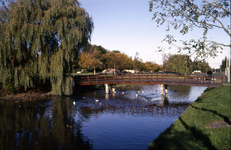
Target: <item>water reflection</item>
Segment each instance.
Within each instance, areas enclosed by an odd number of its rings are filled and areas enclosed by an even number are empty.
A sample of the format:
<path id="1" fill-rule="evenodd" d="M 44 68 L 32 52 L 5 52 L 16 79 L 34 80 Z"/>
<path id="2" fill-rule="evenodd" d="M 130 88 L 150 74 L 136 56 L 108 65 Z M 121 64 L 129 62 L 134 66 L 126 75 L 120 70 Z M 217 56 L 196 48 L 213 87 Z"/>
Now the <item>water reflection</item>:
<path id="1" fill-rule="evenodd" d="M 116 87 L 116 93 L 112 94 L 105 94 L 103 90 L 95 91 L 91 91 L 71 97 L 58 97 L 46 100 L 32 101 L 17 103 L 0 104 L 0 149 L 114 149 L 146 149 L 149 143 L 154 140 L 157 136 L 173 123 L 185 110 L 191 102 L 195 100 L 195 92 L 197 97 L 206 89 L 202 87 L 188 87 L 168 86 L 168 97 L 161 96 L 160 91 L 160 85 L 149 86 L 145 85 L 130 86 Z"/>
<path id="2" fill-rule="evenodd" d="M 92 108 L 92 109 L 88 107 L 82 107 L 78 109 L 77 109 L 81 116 L 80 118 L 84 119 L 85 118 L 91 118 L 92 115 L 98 116 L 104 113 L 113 114 L 119 114 L 135 116 L 140 116 L 145 115 L 145 117 L 163 116 L 165 117 L 178 116 L 182 114 L 189 105 L 189 104 L 168 105 L 163 106 L 153 105 L 148 105 L 144 107 L 129 106 L 125 107 L 126 106 L 119 107 L 113 106 L 109 106 L 106 104 L 105 106 L 98 108 Z"/>
<path id="3" fill-rule="evenodd" d="M 69 107 L 69 101 L 64 100 L 60 98 L 56 98 L 49 101 L 27 102 L 23 103 L 0 105 L 0 121 L 0 149 L 74 149 L 78 148 L 83 149 L 92 149 L 92 141 L 86 137 L 82 134 L 81 129 L 82 125 L 81 120 L 76 120 L 72 118 L 71 111 L 72 107 Z"/>

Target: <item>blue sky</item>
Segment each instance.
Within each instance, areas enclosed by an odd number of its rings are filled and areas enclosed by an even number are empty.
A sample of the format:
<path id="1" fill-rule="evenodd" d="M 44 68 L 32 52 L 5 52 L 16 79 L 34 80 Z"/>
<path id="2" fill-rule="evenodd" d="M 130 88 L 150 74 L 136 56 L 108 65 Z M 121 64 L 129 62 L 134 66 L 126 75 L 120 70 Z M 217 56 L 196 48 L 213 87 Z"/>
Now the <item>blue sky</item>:
<path id="1" fill-rule="evenodd" d="M 138 52 L 140 56 L 144 62 L 149 61 L 153 61 L 159 64 L 162 64 L 162 56 L 160 52 L 155 52 L 158 50 L 158 46 L 164 47 L 166 49 L 165 53 L 176 53 L 176 48 L 172 48 L 171 50 L 168 50 L 169 45 L 166 43 L 161 41 L 165 38 L 166 34 L 170 34 L 174 35 L 176 39 L 188 39 L 201 37 L 202 30 L 195 29 L 182 37 L 178 30 L 171 29 L 168 33 L 166 30 L 166 25 L 161 26 L 157 28 L 157 25 L 152 19 L 153 12 L 149 12 L 149 6 L 148 4 L 149 0 L 79 0 L 82 5 L 93 19 L 94 25 L 94 30 L 91 39 L 91 44 L 100 45 L 109 50 L 118 50 L 134 58 L 135 53 Z M 208 33 L 208 37 L 217 41 L 223 42 L 227 44 L 230 42 L 229 36 L 223 33 L 223 31 L 214 30 Z M 231 49 L 227 48 L 223 50 L 223 54 L 219 54 L 215 59 L 211 58 L 207 59 L 211 67 L 215 68 L 219 68 L 222 61 Z M 224 22 L 230 23 L 229 18 Z"/>

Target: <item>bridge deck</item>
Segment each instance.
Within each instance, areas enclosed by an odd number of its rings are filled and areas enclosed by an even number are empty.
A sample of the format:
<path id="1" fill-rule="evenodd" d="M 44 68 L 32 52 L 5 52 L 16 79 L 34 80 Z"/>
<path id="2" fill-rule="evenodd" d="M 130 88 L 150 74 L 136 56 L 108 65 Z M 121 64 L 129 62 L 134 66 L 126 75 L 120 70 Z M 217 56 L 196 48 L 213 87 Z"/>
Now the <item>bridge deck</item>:
<path id="1" fill-rule="evenodd" d="M 90 85 L 111 84 L 160 84 L 177 85 L 198 86 L 213 87 L 217 87 L 227 82 L 227 77 L 223 75 L 216 75 L 210 76 L 210 77 L 205 74 L 190 74 L 186 75 L 186 76 L 173 73 L 153 73 L 147 74 L 129 74 L 109 75 L 96 75 L 78 76 L 74 76 L 76 85 Z"/>

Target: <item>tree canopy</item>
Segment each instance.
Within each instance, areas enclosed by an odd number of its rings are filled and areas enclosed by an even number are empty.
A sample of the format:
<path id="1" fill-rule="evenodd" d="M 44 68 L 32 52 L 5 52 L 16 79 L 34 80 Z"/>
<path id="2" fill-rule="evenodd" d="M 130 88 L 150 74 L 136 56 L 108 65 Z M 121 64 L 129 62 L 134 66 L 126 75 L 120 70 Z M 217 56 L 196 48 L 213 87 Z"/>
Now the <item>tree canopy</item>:
<path id="1" fill-rule="evenodd" d="M 96 47 L 94 49 L 90 49 L 92 50 L 88 52 L 83 52 L 80 54 L 79 63 L 82 68 L 88 68 L 86 69 L 93 68 L 94 70 L 94 75 L 96 72 L 96 68 L 102 68 L 102 64 L 100 60 L 100 51 L 98 51 Z"/>
<path id="2" fill-rule="evenodd" d="M 142 71 L 143 69 L 143 71 L 152 72 L 156 72 L 160 70 L 161 70 L 161 66 L 157 64 L 154 62 L 147 62 L 143 63 Z"/>
<path id="3" fill-rule="evenodd" d="M 193 70 L 201 70 L 203 74 L 204 73 L 208 73 L 206 72 L 211 69 L 211 68 L 207 62 L 203 61 L 193 61 Z"/>
<path id="4" fill-rule="evenodd" d="M 227 64 L 227 57 L 224 58 L 226 59 L 223 59 L 221 64 L 220 67 L 221 71 L 224 72 Z"/>
<path id="5" fill-rule="evenodd" d="M 120 69 L 118 70 L 123 71 L 125 69 L 130 69 L 132 65 L 132 59 L 127 56 L 126 54 L 120 53 L 120 51 L 116 50 L 118 51 L 113 51 L 109 52 L 104 55 L 105 64 L 105 68 L 111 68 Z"/>
<path id="6" fill-rule="evenodd" d="M 136 70 L 141 70 L 142 64 L 142 60 L 139 56 L 139 54 L 137 51 L 134 57 L 133 63 L 133 67 L 135 70 L 136 73 L 138 71 Z"/>
<path id="7" fill-rule="evenodd" d="M 72 88 L 74 83 L 72 77 L 65 75 L 72 71 L 72 62 L 76 59 L 81 48 L 86 44 L 90 37 L 93 27 L 93 21 L 85 9 L 80 7 L 80 3 L 76 0 L 38 0 L 34 1 L 28 0 L 16 0 L 0 7 L 0 71 L 3 76 L 1 80 L 3 88 L 11 86 L 14 88 L 24 87 L 25 89 L 36 86 L 35 84 L 49 80 L 52 85 L 52 90 L 54 94 L 60 95 L 64 94 L 68 95 L 72 93 Z"/>
<path id="8" fill-rule="evenodd" d="M 230 30 L 230 25 L 229 21 L 231 13 L 230 10 L 230 0 L 169 0 L 150 0 L 150 11 L 154 12 L 153 16 L 153 20 L 155 20 L 158 26 L 167 23 L 167 31 L 169 31 L 172 25 L 175 29 L 179 29 L 181 34 L 186 34 L 194 28 L 198 28 L 203 29 L 203 33 L 199 39 L 192 39 L 188 41 L 182 41 L 183 46 L 177 46 L 179 53 L 183 50 L 187 50 L 190 55 L 194 55 L 196 59 L 204 59 L 208 57 L 213 57 L 217 56 L 217 52 L 222 52 L 223 47 L 231 47 L 230 43 L 222 43 L 209 39 L 207 36 L 208 31 L 214 29 L 214 28 L 219 29 L 228 36 L 223 38 L 230 38 L 231 35 Z M 170 44 L 175 45 L 176 39 L 171 35 L 167 35 L 164 40 Z"/>
<path id="9" fill-rule="evenodd" d="M 169 55 L 168 59 L 167 59 L 165 71 L 170 72 L 175 72 L 184 74 L 189 73 L 193 72 L 192 71 L 192 61 L 189 56 L 185 55 L 178 54 L 174 55 Z"/>

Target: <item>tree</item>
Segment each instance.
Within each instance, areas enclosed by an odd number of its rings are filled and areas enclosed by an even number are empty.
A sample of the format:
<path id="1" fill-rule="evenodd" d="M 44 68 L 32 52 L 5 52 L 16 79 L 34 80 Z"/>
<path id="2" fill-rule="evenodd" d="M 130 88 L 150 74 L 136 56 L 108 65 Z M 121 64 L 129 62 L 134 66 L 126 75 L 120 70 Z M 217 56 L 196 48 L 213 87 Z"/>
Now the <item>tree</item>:
<path id="1" fill-rule="evenodd" d="M 137 70 L 141 70 L 142 64 L 142 60 L 143 59 L 139 58 L 139 54 L 140 53 L 136 52 L 133 62 L 134 62 L 134 67 L 136 74 L 137 72 Z"/>
<path id="2" fill-rule="evenodd" d="M 227 38 L 231 36 L 230 27 L 229 23 L 225 24 L 226 19 L 229 19 L 231 14 L 230 9 L 230 0 L 204 0 L 200 1 L 190 0 L 150 0 L 150 11 L 154 11 L 153 18 L 156 22 L 158 26 L 167 23 L 167 31 L 169 31 L 171 25 L 176 29 L 180 29 L 180 33 L 184 35 L 188 33 L 190 29 L 197 28 L 203 29 L 203 34 L 201 38 L 197 40 L 192 38 L 190 41 L 182 41 L 183 46 L 177 46 L 180 53 L 183 50 L 187 50 L 190 55 L 195 55 L 197 59 L 199 58 L 204 59 L 207 57 L 215 57 L 220 50 L 221 52 L 224 47 L 231 47 L 230 43 L 220 43 L 213 40 L 208 40 L 207 35 L 208 31 L 214 29 L 214 28 L 219 29 L 224 32 L 227 36 Z M 176 39 L 171 35 L 167 35 L 164 40 L 170 44 L 175 45 Z"/>
<path id="3" fill-rule="evenodd" d="M 184 74 L 189 73 L 193 72 L 192 71 L 192 62 L 189 56 L 187 55 L 175 54 L 177 55 L 170 55 L 170 57 L 169 57 L 167 62 L 166 63 L 166 71 L 169 72 L 175 72 Z"/>
<path id="4" fill-rule="evenodd" d="M 109 51 L 100 45 L 92 45 L 88 42 L 87 44 L 82 51 L 82 52 L 86 52 L 90 53 L 93 52 L 94 48 L 95 49 L 99 52 L 99 56 L 98 57 L 100 60 L 101 64 L 100 68 L 104 69 L 105 67 L 105 65 L 106 61 L 104 55 Z"/>
<path id="5" fill-rule="evenodd" d="M 162 71 L 166 72 L 166 67 L 168 59 L 171 55 L 170 53 L 168 54 L 163 53 L 162 56 L 163 65 L 162 66 Z"/>
<path id="6" fill-rule="evenodd" d="M 156 72 L 160 70 L 161 68 L 161 66 L 160 66 L 154 62 L 148 62 L 144 63 L 144 65 L 143 70 L 145 71 L 152 72 L 150 71 L 155 72 Z"/>
<path id="7" fill-rule="evenodd" d="M 121 53 L 117 53 L 113 51 L 111 52 L 109 52 L 104 55 L 104 59 L 106 63 L 105 64 L 106 68 L 111 68 L 118 69 L 118 66 L 117 66 L 119 63 L 118 54 L 119 54 Z M 115 69 L 114 72 L 115 74 Z"/>
<path id="8" fill-rule="evenodd" d="M 65 75 L 72 71 L 72 63 L 77 57 L 80 50 L 87 42 L 90 37 L 93 27 L 92 19 L 84 9 L 80 7 L 80 3 L 76 0 L 38 0 L 34 1 L 28 0 L 16 0 L 0 7 L 0 70 L 3 74 L 2 80 L 3 88 L 7 88 L 7 86 L 13 86 L 13 88 L 17 88 L 24 87 L 25 90 L 30 87 L 35 87 L 37 83 L 41 83 L 49 80 L 52 86 L 52 93 L 60 95 L 64 94 L 68 95 L 72 94 L 72 87 L 75 85 L 72 77 Z"/>
<path id="9" fill-rule="evenodd" d="M 203 61 L 193 61 L 193 70 L 200 70 L 204 73 L 205 73 L 209 70 L 211 69 L 211 68 L 208 63 L 209 62 Z"/>
<path id="10" fill-rule="evenodd" d="M 224 57 L 226 58 L 222 60 L 222 64 L 220 66 L 221 71 L 224 72 L 225 72 L 226 67 L 227 57 Z"/>
<path id="11" fill-rule="evenodd" d="M 96 68 L 100 68 L 102 67 L 101 63 L 102 64 L 100 60 L 100 53 L 95 47 L 94 51 L 92 48 L 92 51 L 88 52 L 83 52 L 80 54 L 79 63 L 82 68 L 87 68 L 89 69 L 90 67 L 94 69 L 94 74 L 96 74 Z"/>
<path id="12" fill-rule="evenodd" d="M 117 61 L 116 62 L 117 70 L 118 68 L 121 72 L 125 69 L 130 69 L 132 65 L 132 59 L 127 56 L 126 54 L 120 53 L 115 53 Z"/>
<path id="13" fill-rule="evenodd" d="M 88 41 L 87 43 L 84 47 L 82 51 L 83 52 L 91 52 L 93 48 L 94 49 L 97 49 L 100 53 L 100 55 L 106 54 L 107 52 L 107 50 L 103 47 L 100 45 L 91 45 Z"/>

